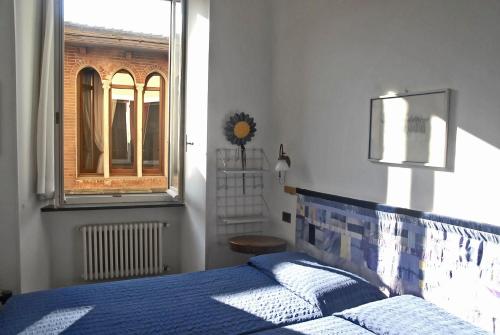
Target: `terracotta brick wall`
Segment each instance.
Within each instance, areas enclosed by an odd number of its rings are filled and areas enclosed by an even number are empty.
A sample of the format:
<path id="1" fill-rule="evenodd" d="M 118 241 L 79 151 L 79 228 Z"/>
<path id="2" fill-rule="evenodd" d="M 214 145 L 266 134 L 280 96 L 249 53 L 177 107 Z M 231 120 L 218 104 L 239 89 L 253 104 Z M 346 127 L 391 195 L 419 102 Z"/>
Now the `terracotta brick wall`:
<path id="1" fill-rule="evenodd" d="M 64 55 L 64 158 L 64 188 L 66 193 L 99 193 L 130 192 L 151 192 L 165 190 L 167 186 L 166 176 L 145 176 L 140 178 L 131 176 L 124 177 L 112 176 L 106 179 L 101 176 L 78 176 L 77 145 L 78 134 L 77 129 L 78 124 L 77 99 L 77 76 L 80 70 L 86 67 L 92 67 L 98 72 L 102 80 L 106 79 L 110 80 L 117 71 L 124 69 L 131 73 L 135 80 L 135 84 L 144 84 L 147 77 L 150 73 L 157 72 L 167 78 L 168 70 L 168 59 L 165 53 L 161 53 L 146 51 L 126 51 L 122 49 L 110 47 L 79 46 L 66 43 Z"/>

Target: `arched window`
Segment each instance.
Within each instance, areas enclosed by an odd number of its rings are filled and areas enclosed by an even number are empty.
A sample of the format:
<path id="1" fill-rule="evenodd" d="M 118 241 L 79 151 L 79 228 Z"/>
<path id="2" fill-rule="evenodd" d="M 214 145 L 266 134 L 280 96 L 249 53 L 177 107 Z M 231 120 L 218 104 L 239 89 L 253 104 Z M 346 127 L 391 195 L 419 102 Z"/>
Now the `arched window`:
<path id="1" fill-rule="evenodd" d="M 109 123 L 110 127 L 110 163 L 111 173 L 119 175 L 134 174 L 136 165 L 135 162 L 136 140 L 136 128 L 135 85 L 133 77 L 127 72 L 123 70 L 116 73 L 113 77 L 111 82 Z"/>
<path id="2" fill-rule="evenodd" d="M 79 174 L 103 174 L 103 130 L 102 126 L 103 96 L 103 90 L 101 80 L 99 74 L 92 68 L 88 67 L 83 69 L 78 73 L 77 82 L 77 90 L 78 98 L 77 102 L 78 116 L 78 148 Z"/>
<path id="3" fill-rule="evenodd" d="M 165 85 L 163 77 L 156 72 L 148 76 L 144 89 L 143 102 L 142 128 L 143 140 L 142 154 L 143 160 L 143 174 L 155 175 L 162 174 L 164 157 L 164 133 L 165 103 L 164 98 L 165 94 Z"/>

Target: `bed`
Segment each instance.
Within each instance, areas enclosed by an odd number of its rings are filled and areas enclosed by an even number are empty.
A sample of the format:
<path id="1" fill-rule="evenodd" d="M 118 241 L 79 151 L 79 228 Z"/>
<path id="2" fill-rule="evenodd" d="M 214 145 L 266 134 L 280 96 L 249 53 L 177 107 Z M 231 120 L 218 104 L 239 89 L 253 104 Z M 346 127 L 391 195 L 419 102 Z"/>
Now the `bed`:
<path id="1" fill-rule="evenodd" d="M 417 335 L 440 335 L 444 334 L 465 335 L 485 335 L 489 333 L 467 322 L 452 315 L 435 305 L 420 298 L 410 295 L 403 295 L 369 303 L 337 313 L 331 316 L 289 326 L 259 332 L 258 335 L 285 335 L 289 334 L 320 335 L 371 335 L 404 335 L 408 334 Z"/>
<path id="2" fill-rule="evenodd" d="M 499 335 L 500 302 L 500 226 L 448 217 L 349 198 L 301 189 L 297 189 L 296 237 L 295 248 L 333 266 L 338 267 L 359 275 L 384 290 L 388 296 L 412 295 L 420 297 L 482 329 Z"/>
<path id="3" fill-rule="evenodd" d="M 7 334 L 109 334 L 246 334 L 312 320 L 384 297 L 380 291 L 361 278 L 344 271 L 329 267 L 304 254 L 298 253 L 280 253 L 253 257 L 247 265 L 200 272 L 68 287 L 13 296 L 0 313 L 0 334 Z"/>

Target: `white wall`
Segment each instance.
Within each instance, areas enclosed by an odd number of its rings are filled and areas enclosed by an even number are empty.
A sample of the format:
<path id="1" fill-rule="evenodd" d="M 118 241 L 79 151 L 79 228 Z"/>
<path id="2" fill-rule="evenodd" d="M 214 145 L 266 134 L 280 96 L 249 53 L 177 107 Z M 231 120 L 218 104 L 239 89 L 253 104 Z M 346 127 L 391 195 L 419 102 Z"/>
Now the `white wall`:
<path id="1" fill-rule="evenodd" d="M 272 131 L 269 125 L 271 94 L 271 7 L 269 1 L 229 0 L 212 0 L 210 10 L 210 41 L 208 105 L 207 184 L 207 209 L 206 213 L 207 231 L 207 268 L 231 265 L 243 262 L 249 257 L 230 251 L 226 244 L 217 245 L 216 226 L 216 149 L 234 147 L 224 138 L 223 127 L 229 115 L 237 111 L 248 113 L 256 120 L 257 134 L 246 147 L 266 147 Z"/>
<path id="2" fill-rule="evenodd" d="M 313 190 L 422 210 L 499 225 L 496 193 L 500 186 L 500 133 L 498 129 L 500 122 L 500 45 L 497 40 L 500 35 L 500 2 L 491 0 L 479 1 L 457 0 L 418 1 L 382 0 L 367 1 L 315 0 L 274 0 L 273 5 L 273 82 L 272 121 L 276 143 L 283 142 L 292 159 L 292 169 L 288 175 L 287 184 Z M 421 168 L 402 168 L 370 163 L 367 159 L 369 116 L 369 98 L 391 91 L 420 91 L 437 88 L 450 88 L 455 90 L 452 103 L 457 123 L 456 155 L 454 171 L 450 172 Z M 272 207 L 277 222 L 282 209 L 294 212 L 296 198 L 283 194 L 282 188 L 275 188 Z M 293 241 L 294 226 L 278 222 L 274 230 Z"/>
<path id="3" fill-rule="evenodd" d="M 40 29 L 42 20 L 42 1 L 20 0 L 15 2 L 16 76 L 17 124 L 17 136 L 19 211 L 21 283 L 21 291 L 25 292 L 50 288 L 50 270 L 49 249 L 46 228 L 42 223 L 40 208 L 44 203 L 38 200 L 35 193 L 36 173 L 36 161 L 35 140 L 40 68 L 41 43 L 42 33 Z"/>
<path id="4" fill-rule="evenodd" d="M 79 211 L 43 212 L 43 224 L 48 230 L 50 249 L 51 271 L 51 287 L 58 287 L 82 283 L 82 240 L 79 229 L 83 225 L 88 224 L 157 221 L 170 223 L 169 228 L 165 230 L 164 239 L 164 260 L 170 269 L 169 273 L 178 273 L 181 267 L 179 250 L 180 246 L 180 239 L 184 208 L 150 208 L 134 209 L 118 209 Z"/>
<path id="5" fill-rule="evenodd" d="M 19 233 L 18 218 L 17 162 L 16 144 L 17 140 L 16 129 L 16 103 L 15 88 L 16 84 L 15 67 L 14 1 L 0 1 L 0 40 L 2 44 L 0 51 L 0 184 L 2 188 L 0 195 L 0 288 L 20 291 Z"/>

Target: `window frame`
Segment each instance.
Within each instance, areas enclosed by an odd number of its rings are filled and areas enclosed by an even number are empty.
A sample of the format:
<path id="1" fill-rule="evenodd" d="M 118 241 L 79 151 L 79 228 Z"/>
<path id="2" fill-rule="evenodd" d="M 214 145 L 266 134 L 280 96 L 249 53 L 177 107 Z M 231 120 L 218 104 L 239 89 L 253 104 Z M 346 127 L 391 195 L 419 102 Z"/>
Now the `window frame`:
<path id="1" fill-rule="evenodd" d="M 187 0 L 171 0 L 171 9 L 170 18 L 171 32 L 175 31 L 176 6 L 181 6 L 182 28 L 181 43 L 179 50 L 181 54 L 179 71 L 181 79 L 179 86 L 179 108 L 177 112 L 178 122 L 177 126 L 180 139 L 177 147 L 179 164 L 178 179 L 178 187 L 172 185 L 172 169 L 173 155 L 176 150 L 172 150 L 172 125 L 171 97 L 165 102 L 164 114 L 167 114 L 168 106 L 169 130 L 164 129 L 163 133 L 168 136 L 168 164 L 164 169 L 168 183 L 166 193 L 131 193 L 79 195 L 66 195 L 64 191 L 64 56 L 64 0 L 55 0 L 54 30 L 55 38 L 55 57 L 54 61 L 55 95 L 54 117 L 55 123 L 54 143 L 56 149 L 54 157 L 55 161 L 56 185 L 56 194 L 54 200 L 54 207 L 106 207 L 110 205 L 128 207 L 126 206 L 176 204 L 183 204 L 184 198 L 185 121 L 185 90 L 187 22 Z M 171 59 L 172 49 L 169 47 L 169 75 L 166 84 L 171 95 L 172 82 L 170 74 L 174 65 Z M 76 170 L 79 171 L 79 165 Z"/>

